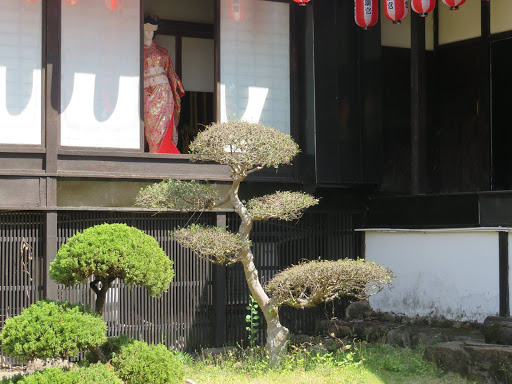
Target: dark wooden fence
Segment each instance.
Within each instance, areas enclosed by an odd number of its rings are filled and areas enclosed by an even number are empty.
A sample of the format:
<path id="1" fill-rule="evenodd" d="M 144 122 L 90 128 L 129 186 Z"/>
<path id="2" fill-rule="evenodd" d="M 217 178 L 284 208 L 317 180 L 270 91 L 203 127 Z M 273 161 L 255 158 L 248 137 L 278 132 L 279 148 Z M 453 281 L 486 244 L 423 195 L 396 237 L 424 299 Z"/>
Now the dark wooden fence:
<path id="1" fill-rule="evenodd" d="M 222 213 L 182 214 L 170 213 L 68 212 L 58 213 L 58 241 L 59 246 L 74 234 L 96 224 L 107 223 L 124 223 L 139 228 L 155 238 L 173 261 L 176 274 L 168 292 L 160 298 L 150 298 L 143 289 L 118 283 L 109 291 L 105 308 L 104 319 L 108 324 L 108 332 L 111 336 L 124 334 L 153 343 L 161 342 L 170 347 L 188 351 L 220 344 L 247 344 L 245 316 L 249 295 L 242 268 L 237 265 L 225 269 L 214 267 L 182 248 L 170 238 L 169 229 L 193 223 L 216 225 L 225 222 L 230 229 L 236 230 L 239 222 L 236 215 Z M 252 239 L 254 252 L 263 281 L 268 281 L 278 271 L 304 260 L 341 258 L 362 256 L 362 234 L 352 231 L 362 225 L 361 213 L 323 212 L 310 212 L 297 222 L 268 221 L 255 223 Z M 22 309 L 43 298 L 45 276 L 44 265 L 44 215 L 39 213 L 0 213 L 0 329 L 6 319 L 19 313 Z M 315 320 L 331 317 L 331 310 L 322 309 L 301 311 L 283 308 L 281 315 L 283 321 L 292 331 L 313 332 Z M 87 285 L 67 288 L 58 285 L 58 299 L 92 304 L 94 297 Z M 16 363 L 0 355 L 0 366 Z M 260 329 L 259 339 L 264 340 L 264 330 Z"/>

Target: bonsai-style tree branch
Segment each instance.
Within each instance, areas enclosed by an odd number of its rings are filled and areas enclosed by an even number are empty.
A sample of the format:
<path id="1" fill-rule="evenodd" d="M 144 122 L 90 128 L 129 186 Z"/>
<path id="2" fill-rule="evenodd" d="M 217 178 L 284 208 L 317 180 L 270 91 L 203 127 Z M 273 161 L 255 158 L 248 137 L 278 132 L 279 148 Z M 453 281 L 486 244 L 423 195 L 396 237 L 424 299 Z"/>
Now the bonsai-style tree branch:
<path id="1" fill-rule="evenodd" d="M 279 361 L 285 350 L 289 332 L 279 321 L 279 306 L 284 304 L 300 308 L 312 306 L 322 301 L 331 300 L 340 295 L 348 294 L 364 298 L 373 281 L 378 287 L 391 281 L 391 274 L 383 268 L 360 261 L 352 263 L 348 261 L 338 262 L 335 271 L 345 274 L 340 277 L 334 273 L 316 273 L 333 266 L 319 262 L 293 267 L 277 275 L 265 291 L 260 281 L 251 248 L 250 235 L 254 221 L 271 219 L 294 220 L 300 218 L 304 210 L 319 203 L 315 197 L 299 192 L 278 192 L 251 200 L 245 203 L 239 197 L 240 185 L 247 176 L 266 167 L 276 168 L 281 165 L 289 164 L 299 151 L 298 147 L 291 137 L 272 128 L 257 124 L 240 121 L 232 121 L 225 123 L 213 124 L 199 134 L 190 146 L 193 161 L 211 161 L 227 165 L 231 172 L 232 183 L 228 195 L 219 199 L 211 195 L 213 190 L 208 184 L 201 184 L 200 194 L 197 182 L 166 181 L 142 190 L 137 199 L 137 206 L 168 208 L 192 211 L 215 207 L 229 201 L 240 218 L 241 223 L 237 234 L 230 233 L 225 228 L 192 226 L 174 231 L 174 237 L 183 246 L 189 248 L 201 258 L 220 265 L 228 265 L 238 262 L 242 263 L 250 292 L 263 312 L 267 327 L 267 339 L 266 346 L 274 362 Z M 359 273 L 358 267 L 369 269 L 375 267 L 372 273 Z M 287 282 L 283 276 L 295 277 L 295 281 Z M 305 273 L 311 273 L 307 282 Z"/>
<path id="2" fill-rule="evenodd" d="M 113 282 L 117 279 L 123 279 L 128 285 L 135 284 L 146 288 L 150 296 L 159 297 L 163 292 L 167 291 L 174 276 L 173 263 L 160 247 L 154 238 L 135 228 L 122 224 L 102 224 L 87 229 L 69 239 L 59 250 L 55 260 L 51 263 L 49 273 L 51 278 L 57 282 L 69 286 L 87 282 L 90 277 L 94 280 L 89 285 L 96 295 L 95 310 L 102 315 L 107 292 Z"/>

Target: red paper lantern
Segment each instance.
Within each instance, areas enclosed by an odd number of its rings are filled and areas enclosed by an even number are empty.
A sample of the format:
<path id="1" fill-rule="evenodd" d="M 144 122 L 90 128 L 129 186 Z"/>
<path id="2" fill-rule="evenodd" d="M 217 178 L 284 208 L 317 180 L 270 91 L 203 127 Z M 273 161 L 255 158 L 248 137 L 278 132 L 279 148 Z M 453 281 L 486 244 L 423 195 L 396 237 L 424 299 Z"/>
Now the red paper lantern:
<path id="1" fill-rule="evenodd" d="M 450 10 L 458 10 L 459 6 L 465 3 L 467 1 L 465 0 L 443 0 L 443 3 L 450 7 Z"/>
<path id="2" fill-rule="evenodd" d="M 424 17 L 428 16 L 428 14 L 434 10 L 436 4 L 436 0 L 412 0 L 412 9 L 422 17 Z"/>
<path id="3" fill-rule="evenodd" d="M 403 19 L 408 16 L 409 10 L 409 0 L 384 0 L 385 16 L 395 24 L 400 24 Z"/>
<path id="4" fill-rule="evenodd" d="M 78 4 L 80 0 L 64 0 L 64 2 L 68 5 L 74 6 L 74 5 Z"/>
<path id="5" fill-rule="evenodd" d="M 300 6 L 306 6 L 306 4 L 310 2 L 310 0 L 292 0 L 295 2 Z"/>
<path id="6" fill-rule="evenodd" d="M 245 20 L 246 18 L 246 0 L 229 0 L 228 3 L 228 7 L 230 14 L 231 19 L 236 22 L 240 22 Z"/>
<path id="7" fill-rule="evenodd" d="M 119 10 L 124 6 L 125 0 L 105 0 L 105 6 L 110 10 L 114 11 Z"/>
<path id="8" fill-rule="evenodd" d="M 30 3 L 34 3 L 40 0 L 25 0 Z"/>
<path id="9" fill-rule="evenodd" d="M 378 19 L 378 0 L 354 0 L 354 15 L 356 24 L 366 30 L 373 26 L 377 23 Z"/>

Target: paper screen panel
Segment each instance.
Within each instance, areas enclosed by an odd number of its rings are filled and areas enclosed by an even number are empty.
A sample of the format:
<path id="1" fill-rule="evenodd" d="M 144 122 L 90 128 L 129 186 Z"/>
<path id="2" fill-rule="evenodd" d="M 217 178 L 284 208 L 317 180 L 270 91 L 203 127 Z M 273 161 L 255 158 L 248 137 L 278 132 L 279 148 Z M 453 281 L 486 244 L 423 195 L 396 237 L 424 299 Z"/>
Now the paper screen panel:
<path id="1" fill-rule="evenodd" d="M 285 133 L 290 134 L 290 85 L 289 22 L 289 4 L 269 1 L 249 0 L 239 0 L 240 9 L 236 7 L 238 0 L 221 0 L 221 70 L 220 76 L 221 120 L 226 121 L 231 117 L 264 124 L 275 128 Z"/>
<path id="2" fill-rule="evenodd" d="M 41 144 L 41 102 L 42 98 L 41 85 L 42 39 L 42 7 L 41 2 L 32 3 L 18 0 L 1 0 L 0 5 L 0 144 Z"/>
<path id="3" fill-rule="evenodd" d="M 62 55 L 61 146 L 71 146 L 140 149 L 140 111 L 139 107 L 140 91 L 140 0 L 126 0 L 120 9 L 113 11 L 106 8 L 103 0 L 87 0 L 72 6 L 62 2 Z"/>

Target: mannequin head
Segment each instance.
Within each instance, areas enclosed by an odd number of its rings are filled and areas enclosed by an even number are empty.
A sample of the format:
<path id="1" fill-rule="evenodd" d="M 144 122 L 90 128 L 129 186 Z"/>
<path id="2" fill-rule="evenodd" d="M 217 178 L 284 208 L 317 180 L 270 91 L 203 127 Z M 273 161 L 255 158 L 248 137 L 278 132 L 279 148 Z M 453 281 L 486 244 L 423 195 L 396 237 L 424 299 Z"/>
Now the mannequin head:
<path id="1" fill-rule="evenodd" d="M 151 45 L 154 35 L 154 31 L 150 30 L 148 30 L 144 29 L 144 44 L 148 46 Z"/>
<path id="2" fill-rule="evenodd" d="M 148 46 L 151 45 L 154 34 L 157 29 L 158 29 L 157 20 L 153 18 L 149 17 L 146 17 L 144 21 L 144 44 Z"/>

